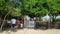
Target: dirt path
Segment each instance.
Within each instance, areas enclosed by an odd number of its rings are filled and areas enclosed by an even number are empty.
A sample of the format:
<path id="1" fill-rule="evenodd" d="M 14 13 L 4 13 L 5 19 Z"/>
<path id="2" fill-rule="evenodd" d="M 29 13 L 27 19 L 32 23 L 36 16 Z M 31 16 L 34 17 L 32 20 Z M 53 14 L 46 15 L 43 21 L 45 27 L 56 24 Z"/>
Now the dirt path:
<path id="1" fill-rule="evenodd" d="M 60 30 L 59 29 L 55 29 L 45 30 L 40 30 L 28 29 L 20 29 L 22 30 L 18 29 L 20 30 L 14 31 L 14 32 L 10 30 L 8 31 L 0 32 L 0 34 L 60 34 Z"/>

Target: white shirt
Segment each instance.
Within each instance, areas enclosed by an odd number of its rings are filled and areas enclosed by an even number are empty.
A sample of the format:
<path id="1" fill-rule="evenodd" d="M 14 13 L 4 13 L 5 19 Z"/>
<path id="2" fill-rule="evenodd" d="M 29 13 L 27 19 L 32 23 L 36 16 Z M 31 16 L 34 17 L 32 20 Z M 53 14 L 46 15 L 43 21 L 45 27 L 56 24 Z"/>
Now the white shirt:
<path id="1" fill-rule="evenodd" d="M 16 24 L 16 19 L 11 19 L 12 24 Z"/>

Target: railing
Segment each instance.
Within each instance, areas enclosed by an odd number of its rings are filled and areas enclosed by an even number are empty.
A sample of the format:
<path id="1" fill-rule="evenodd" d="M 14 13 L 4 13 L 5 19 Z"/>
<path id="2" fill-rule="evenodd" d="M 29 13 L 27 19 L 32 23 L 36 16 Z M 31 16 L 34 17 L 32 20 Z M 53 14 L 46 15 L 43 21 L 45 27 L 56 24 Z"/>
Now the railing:
<path id="1" fill-rule="evenodd" d="M 38 21 L 34 21 L 34 24 L 33 21 L 26 21 L 26 24 L 24 21 L 24 25 L 23 29 L 24 27 L 28 28 L 32 28 L 32 27 L 36 29 L 44 29 L 55 28 L 60 28 L 60 22 L 56 22 L 53 26 L 53 24 L 49 22 L 44 22 Z M 11 22 L 7 20 L 6 19 L 5 24 L 8 23 L 11 27 Z M 26 26 L 25 27 L 25 25 L 26 25 Z"/>

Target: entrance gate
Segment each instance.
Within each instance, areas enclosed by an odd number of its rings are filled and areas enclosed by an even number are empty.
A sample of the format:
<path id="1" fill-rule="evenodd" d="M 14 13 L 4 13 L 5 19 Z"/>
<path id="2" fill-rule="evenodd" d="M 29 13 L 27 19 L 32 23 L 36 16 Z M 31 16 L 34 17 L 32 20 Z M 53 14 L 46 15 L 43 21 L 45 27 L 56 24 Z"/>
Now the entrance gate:
<path id="1" fill-rule="evenodd" d="M 24 21 L 24 27 L 27 28 L 34 28 L 35 26 L 35 22 L 33 21 Z"/>

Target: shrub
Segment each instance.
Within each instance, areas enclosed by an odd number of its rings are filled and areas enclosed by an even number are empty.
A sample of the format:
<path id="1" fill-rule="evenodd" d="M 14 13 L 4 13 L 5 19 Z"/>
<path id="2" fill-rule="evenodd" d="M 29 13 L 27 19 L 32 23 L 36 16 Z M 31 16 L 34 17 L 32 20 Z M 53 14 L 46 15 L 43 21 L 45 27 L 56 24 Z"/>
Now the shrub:
<path id="1" fill-rule="evenodd" d="M 56 22 L 60 21 L 60 18 L 58 18 L 57 17 Z"/>

